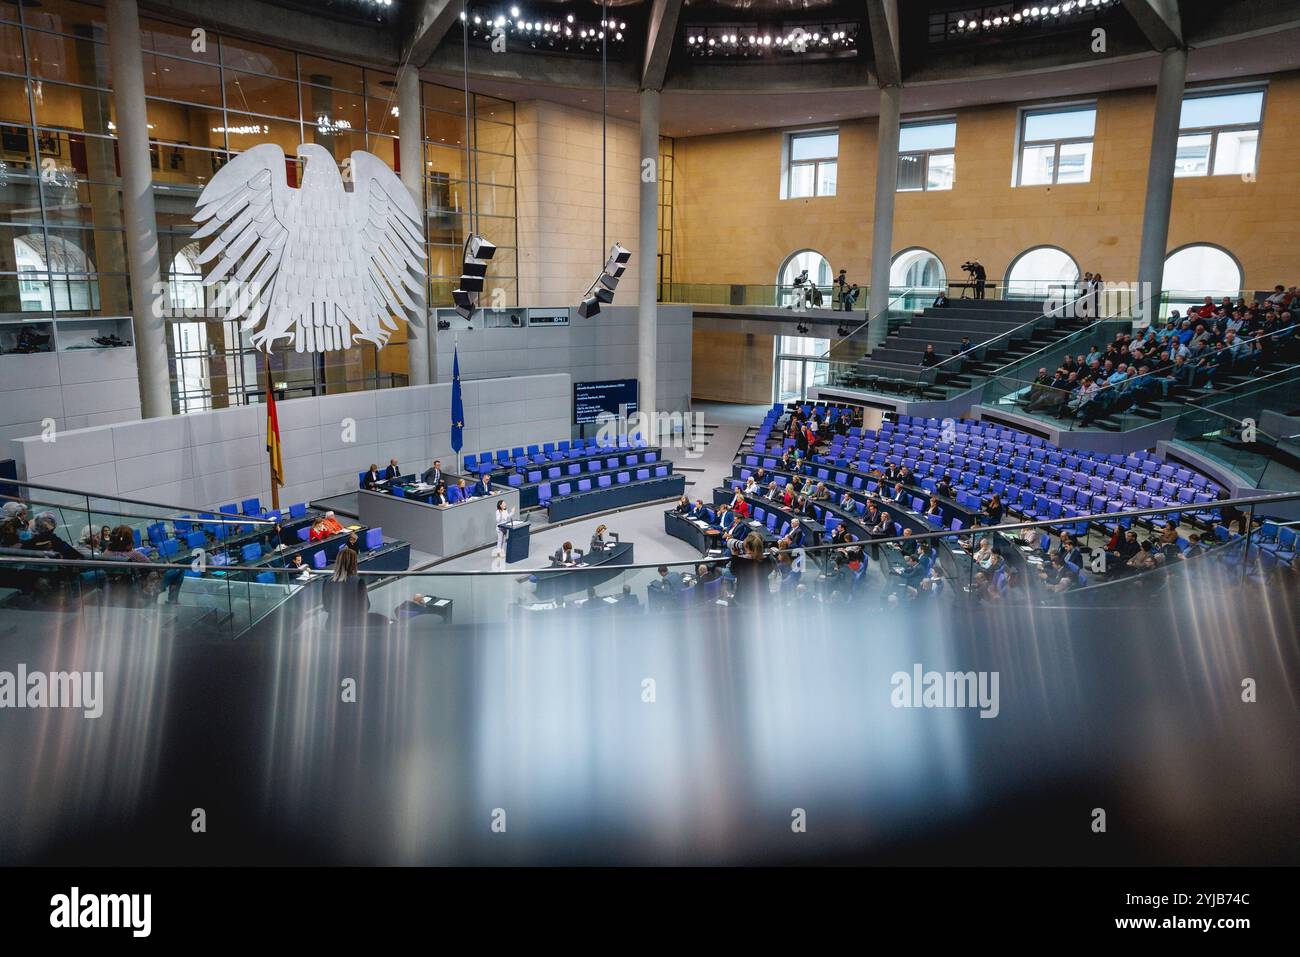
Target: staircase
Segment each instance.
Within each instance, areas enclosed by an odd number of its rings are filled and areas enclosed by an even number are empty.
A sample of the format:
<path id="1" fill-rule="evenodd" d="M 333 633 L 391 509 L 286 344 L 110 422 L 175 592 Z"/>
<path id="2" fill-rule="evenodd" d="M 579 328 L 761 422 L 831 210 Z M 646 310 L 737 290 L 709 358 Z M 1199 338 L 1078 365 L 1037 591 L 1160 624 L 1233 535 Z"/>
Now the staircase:
<path id="1" fill-rule="evenodd" d="M 944 308 L 928 308 L 892 329 L 884 342 L 862 358 L 835 384 L 864 390 L 905 395 L 917 400 L 942 400 L 969 389 L 1000 368 L 1060 340 L 1088 324 L 1084 318 L 1042 316 L 1042 304 L 1035 300 L 955 300 Z M 923 369 L 919 363 L 927 345 L 932 344 L 942 360 L 954 356 L 964 336 L 978 346 L 960 359 L 953 360 L 936 369 Z M 979 345 L 1003 335 L 988 346 Z"/>

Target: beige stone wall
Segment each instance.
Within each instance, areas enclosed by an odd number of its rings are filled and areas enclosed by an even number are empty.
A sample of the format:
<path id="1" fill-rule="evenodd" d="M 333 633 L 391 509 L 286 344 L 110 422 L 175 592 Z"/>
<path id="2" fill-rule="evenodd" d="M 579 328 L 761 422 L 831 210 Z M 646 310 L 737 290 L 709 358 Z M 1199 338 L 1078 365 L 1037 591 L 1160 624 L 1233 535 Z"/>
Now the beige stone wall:
<path id="1" fill-rule="evenodd" d="M 1109 92 L 1099 96 L 1091 182 L 1077 185 L 1011 187 L 1018 103 L 966 109 L 957 112 L 956 181 L 952 191 L 897 194 L 893 250 L 922 245 L 940 257 L 950 279 L 960 278 L 959 263 L 974 255 L 985 263 L 990 279 L 1001 280 L 1015 256 L 1041 243 L 1062 246 L 1087 270 L 1100 270 L 1109 282 L 1136 279 L 1155 89 Z M 772 283 L 783 260 L 796 249 L 814 248 L 861 284 L 869 280 L 876 144 L 875 118 L 841 123 L 837 196 L 781 201 L 779 197 L 781 130 L 676 139 L 674 251 L 674 279 L 678 282 Z M 1300 167 L 1294 147 L 1300 134 L 1300 72 L 1271 76 L 1266 100 L 1256 181 L 1233 176 L 1176 179 L 1168 247 L 1203 241 L 1225 247 L 1242 263 L 1247 288 L 1267 288 L 1280 281 L 1297 282 L 1296 225 L 1300 215 Z"/>
<path id="2" fill-rule="evenodd" d="M 619 286 L 615 303 L 634 306 L 637 300 L 636 246 L 638 226 L 639 141 L 636 123 L 610 120 L 607 130 L 607 184 L 606 247 L 601 248 L 601 114 L 541 101 L 522 102 L 516 106 L 520 303 L 531 306 L 575 306 L 602 269 L 609 247 L 617 240 L 633 252 L 633 259 Z"/>

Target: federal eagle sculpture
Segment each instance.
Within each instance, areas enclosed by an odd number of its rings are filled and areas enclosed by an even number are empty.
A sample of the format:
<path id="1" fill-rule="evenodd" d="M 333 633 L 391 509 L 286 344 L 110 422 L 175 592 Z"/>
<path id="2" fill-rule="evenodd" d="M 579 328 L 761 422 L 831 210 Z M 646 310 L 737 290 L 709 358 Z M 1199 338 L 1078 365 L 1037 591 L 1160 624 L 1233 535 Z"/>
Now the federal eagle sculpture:
<path id="1" fill-rule="evenodd" d="M 383 347 L 399 319 L 419 311 L 425 287 L 422 217 L 408 190 L 382 160 L 368 152 L 353 151 L 350 160 L 352 190 L 348 192 L 333 156 L 322 145 L 300 144 L 296 155 L 305 162 L 300 188 L 287 185 L 285 155 L 277 144 L 260 144 L 236 156 L 209 181 L 199 198 L 193 220 L 202 224 L 193 237 L 197 242 L 214 236 L 196 262 L 213 265 L 202 281 L 207 287 L 227 281 L 248 293 L 221 297 L 227 320 L 242 319 L 241 330 L 252 331 L 251 344 L 268 352 L 277 340 L 290 340 L 297 352 L 324 352 L 349 348 L 356 339 Z"/>

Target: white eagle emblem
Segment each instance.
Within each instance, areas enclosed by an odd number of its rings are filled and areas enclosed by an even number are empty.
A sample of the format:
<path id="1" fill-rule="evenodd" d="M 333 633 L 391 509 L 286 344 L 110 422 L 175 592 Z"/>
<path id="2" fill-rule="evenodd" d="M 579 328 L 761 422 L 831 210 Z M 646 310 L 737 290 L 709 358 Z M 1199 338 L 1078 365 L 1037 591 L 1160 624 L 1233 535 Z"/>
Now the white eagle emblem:
<path id="1" fill-rule="evenodd" d="M 382 160 L 367 152 L 353 151 L 350 160 L 352 191 L 347 192 L 335 158 L 321 145 L 300 144 L 296 155 L 306 163 L 299 189 L 287 185 L 285 154 L 277 144 L 261 144 L 236 156 L 212 178 L 199 197 L 193 220 L 203 224 L 194 235 L 195 241 L 215 237 L 196 261 L 201 265 L 216 261 L 202 281 L 207 286 L 230 280 L 250 293 L 223 297 L 227 321 L 242 317 L 241 330 L 254 330 L 251 344 L 268 352 L 276 340 L 291 340 L 297 352 L 323 352 L 349 348 L 356 339 L 383 346 L 396 326 L 395 318 L 418 312 L 425 288 L 423 232 L 420 213 L 408 190 Z"/>

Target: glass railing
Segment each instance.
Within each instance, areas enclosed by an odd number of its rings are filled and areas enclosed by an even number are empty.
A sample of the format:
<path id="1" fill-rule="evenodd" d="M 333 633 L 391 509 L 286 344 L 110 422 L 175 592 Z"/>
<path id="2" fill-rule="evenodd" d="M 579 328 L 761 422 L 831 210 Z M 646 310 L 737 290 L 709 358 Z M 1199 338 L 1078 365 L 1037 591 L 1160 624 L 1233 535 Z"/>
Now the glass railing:
<path id="1" fill-rule="evenodd" d="M 1293 367 L 1251 382 L 1247 388 L 1182 407 L 1178 413 L 1173 440 L 1233 470 L 1252 486 L 1268 488 L 1274 485 L 1284 489 L 1295 487 L 1300 468 L 1300 436 L 1292 434 L 1268 434 L 1260 426 L 1261 413 L 1269 410 L 1285 414 L 1300 407 L 1300 367 Z"/>
<path id="2" fill-rule="evenodd" d="M 1121 432 L 1177 417 L 1187 408 L 1239 397 L 1258 390 L 1254 379 L 1208 392 L 1201 391 L 1221 366 L 1210 366 L 1211 371 L 1191 370 L 1177 378 L 1167 369 L 1152 373 L 1140 381 L 1131 378 L 1117 387 L 1100 387 L 1084 396 L 1078 388 L 1059 389 L 1033 381 L 1042 372 L 1050 376 L 1069 354 L 1079 360 L 1088 345 L 1106 346 L 1118 333 L 1128 331 L 1129 320 L 1102 320 L 992 376 L 985 388 L 981 404 L 1034 417 L 1061 431 L 1098 430 L 1097 420 L 1104 420 Z M 1257 352 L 1226 366 L 1233 377 L 1256 370 L 1261 357 Z M 1281 330 L 1240 343 L 1245 347 L 1291 336 L 1291 330 Z M 1286 377 L 1300 372 L 1300 368 L 1292 366 L 1273 374 Z M 1258 414 L 1258 402 L 1253 406 Z"/>
<path id="3" fill-rule="evenodd" d="M 949 398 L 970 387 L 965 385 L 953 386 L 946 383 L 950 376 L 960 374 L 969 358 L 983 354 L 983 350 L 996 350 L 1004 348 L 1020 334 L 1032 335 L 1032 329 L 1048 317 L 1074 308 L 1074 303 L 1048 299 L 1044 304 L 1044 311 L 1029 313 L 1030 318 L 1011 329 L 1006 329 L 986 338 L 977 337 L 967 349 L 944 356 L 932 366 L 923 366 L 918 363 L 915 367 L 899 366 L 884 372 L 862 369 L 855 363 L 831 370 L 832 379 L 838 378 L 836 384 L 878 394 L 893 393 L 919 398 L 936 391 Z"/>
<path id="4" fill-rule="evenodd" d="M 1133 567 L 1108 567 L 1103 552 L 1106 532 L 1088 531 L 1096 523 L 1164 525 L 1165 516 L 1189 513 L 1189 506 L 1180 505 L 941 531 L 792 548 L 770 531 L 746 527 L 747 536 L 761 539 L 767 570 L 760 576 L 745 575 L 744 559 L 733 565 L 731 549 L 717 549 L 690 560 L 650 565 L 593 564 L 575 567 L 550 567 L 534 559 L 517 567 L 480 571 L 360 572 L 368 586 L 364 604 L 343 611 L 326 587 L 330 572 L 302 575 L 290 569 L 246 565 L 228 567 L 221 576 L 192 577 L 193 566 L 180 562 L 131 563 L 103 559 L 70 559 L 9 548 L 0 551 L 0 626 L 19 624 L 30 631 L 59 628 L 63 615 L 94 613 L 115 617 L 113 627 L 168 627 L 166 612 L 176 613 L 175 626 L 191 636 L 239 637 L 278 609 L 290 609 L 293 617 L 273 619 L 265 625 L 290 630 L 322 606 L 344 626 L 389 627 L 394 624 L 434 630 L 444 626 L 510 624 L 554 613 L 579 612 L 587 622 L 593 612 L 626 614 L 688 610 L 693 614 L 716 614 L 800 598 L 808 592 L 827 601 L 877 601 L 892 594 L 904 602 L 927 590 L 900 573 L 910 568 L 910 555 L 924 546 L 931 551 L 929 586 L 958 599 L 980 600 L 1001 565 L 984 561 L 980 546 L 985 536 L 1016 572 L 1024 589 L 1005 597 L 1048 601 L 1057 593 L 1039 587 L 1035 571 L 1048 557 L 1028 530 L 1073 530 L 1088 565 L 1087 581 L 1131 574 Z M 1214 507 L 1238 509 L 1262 520 L 1274 504 L 1300 500 L 1300 492 L 1216 502 Z M 166 577 L 173 572 L 184 577 L 178 601 L 168 603 Z M 1236 540 L 1235 532 L 1217 530 L 1206 541 Z"/>
<path id="5" fill-rule="evenodd" d="M 106 497 L 31 483 L 0 480 L 0 501 L 6 508 L 0 527 L 0 553 L 7 561 L 0 569 L 0 609 L 71 612 L 87 608 L 162 608 L 182 617 L 209 635 L 234 638 L 243 633 L 303 585 L 291 578 L 268 574 L 269 568 L 248 566 L 237 570 L 252 552 L 243 547 L 254 544 L 273 555 L 280 526 L 272 519 L 198 510 L 129 499 Z M 168 530 L 163 522 L 185 535 L 184 541 Z"/>

